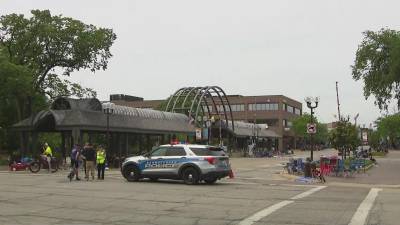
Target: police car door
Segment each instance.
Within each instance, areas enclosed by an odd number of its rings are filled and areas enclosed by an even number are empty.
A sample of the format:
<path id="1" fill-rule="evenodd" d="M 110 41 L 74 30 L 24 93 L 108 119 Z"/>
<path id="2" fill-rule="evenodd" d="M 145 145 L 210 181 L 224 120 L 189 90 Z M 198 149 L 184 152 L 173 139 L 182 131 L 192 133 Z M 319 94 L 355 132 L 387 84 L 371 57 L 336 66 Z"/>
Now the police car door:
<path id="1" fill-rule="evenodd" d="M 185 150 L 184 147 L 178 146 L 170 146 L 172 147 L 168 147 L 165 158 L 165 171 L 164 169 L 165 175 L 178 175 L 179 169 L 179 168 L 183 163 L 187 161 L 187 155 Z"/>
<path id="2" fill-rule="evenodd" d="M 157 174 L 162 173 L 163 167 L 163 162 L 164 158 L 166 155 L 167 147 L 159 147 L 151 152 L 148 157 L 148 159 L 142 161 L 140 167 L 144 168 L 140 171 L 144 174 Z"/>

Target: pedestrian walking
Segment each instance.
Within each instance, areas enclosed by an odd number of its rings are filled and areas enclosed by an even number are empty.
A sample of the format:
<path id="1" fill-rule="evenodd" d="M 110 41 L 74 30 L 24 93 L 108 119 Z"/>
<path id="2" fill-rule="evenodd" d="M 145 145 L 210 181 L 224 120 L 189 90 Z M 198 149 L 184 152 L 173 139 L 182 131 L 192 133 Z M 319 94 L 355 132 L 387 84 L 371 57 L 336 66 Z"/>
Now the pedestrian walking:
<path id="1" fill-rule="evenodd" d="M 97 172 L 98 179 L 104 180 L 105 164 L 106 158 L 106 154 L 104 148 L 100 145 L 97 151 L 96 163 L 97 163 Z"/>
<path id="2" fill-rule="evenodd" d="M 78 144 L 76 144 L 72 150 L 71 153 L 70 157 L 71 159 L 71 172 L 68 176 L 68 177 L 71 181 L 74 177 L 75 175 L 76 180 L 80 181 L 79 174 L 79 168 L 80 160 L 82 156 L 81 155 L 81 146 Z"/>
<path id="3" fill-rule="evenodd" d="M 86 180 L 89 180 L 89 172 L 93 181 L 94 179 L 94 170 L 96 158 L 96 152 L 93 147 L 92 144 L 88 143 L 85 147 L 86 169 L 86 177 L 85 175 Z"/>

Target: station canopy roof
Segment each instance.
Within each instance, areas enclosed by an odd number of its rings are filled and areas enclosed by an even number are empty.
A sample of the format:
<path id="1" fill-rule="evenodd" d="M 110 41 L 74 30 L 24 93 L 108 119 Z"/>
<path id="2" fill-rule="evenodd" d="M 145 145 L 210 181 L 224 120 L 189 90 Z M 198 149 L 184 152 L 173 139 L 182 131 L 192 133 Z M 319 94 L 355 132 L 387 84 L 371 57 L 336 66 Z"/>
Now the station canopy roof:
<path id="1" fill-rule="evenodd" d="M 94 98 L 90 99 L 81 99 L 59 98 L 54 101 L 49 110 L 41 111 L 34 115 L 26 119 L 19 122 L 12 127 L 17 130 L 28 131 L 32 130 L 41 131 L 56 131 L 71 130 L 75 128 L 83 130 L 98 131 L 105 131 L 107 128 L 107 117 L 103 110 L 107 105 Z M 113 113 L 109 117 L 109 130 L 113 132 L 151 133 L 153 134 L 174 133 L 195 133 L 195 127 L 189 123 L 189 118 L 183 114 L 166 112 L 148 109 L 133 108 L 124 106 L 113 105 Z"/>
<path id="2" fill-rule="evenodd" d="M 232 126 L 229 122 L 228 125 L 228 129 L 232 132 L 238 137 L 248 137 L 255 136 L 263 138 L 281 138 L 282 136 L 278 134 L 274 131 L 270 129 L 269 129 L 267 124 L 258 124 L 248 123 L 240 121 L 235 121 L 234 124 L 235 127 L 233 131 Z"/>

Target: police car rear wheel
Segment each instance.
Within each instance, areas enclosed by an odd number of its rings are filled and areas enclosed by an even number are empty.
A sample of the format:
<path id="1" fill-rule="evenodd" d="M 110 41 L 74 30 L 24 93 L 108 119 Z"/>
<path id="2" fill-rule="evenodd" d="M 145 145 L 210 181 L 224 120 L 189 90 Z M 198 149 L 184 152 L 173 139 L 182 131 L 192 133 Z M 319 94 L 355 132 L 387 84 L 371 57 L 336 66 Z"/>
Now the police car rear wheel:
<path id="1" fill-rule="evenodd" d="M 187 168 L 183 171 L 182 176 L 184 183 L 190 185 L 197 184 L 199 180 L 199 175 L 196 169 L 195 169 L 191 167 Z"/>
<path id="2" fill-rule="evenodd" d="M 136 165 L 128 165 L 123 169 L 125 177 L 129 182 L 138 181 L 140 179 L 139 170 Z"/>

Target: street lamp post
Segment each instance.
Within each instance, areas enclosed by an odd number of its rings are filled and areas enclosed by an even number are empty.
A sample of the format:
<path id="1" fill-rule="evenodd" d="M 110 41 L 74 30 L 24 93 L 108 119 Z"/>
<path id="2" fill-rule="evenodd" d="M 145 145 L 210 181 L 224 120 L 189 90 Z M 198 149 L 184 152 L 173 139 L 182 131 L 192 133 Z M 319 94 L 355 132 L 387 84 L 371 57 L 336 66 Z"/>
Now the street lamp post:
<path id="1" fill-rule="evenodd" d="M 311 114 L 310 123 L 313 124 L 314 122 L 313 116 L 314 114 L 314 109 L 318 107 L 319 99 L 319 97 L 314 97 L 316 98 L 311 97 L 307 97 L 305 100 L 307 104 L 307 107 L 311 110 Z M 311 133 L 310 132 L 310 136 L 311 154 L 311 161 L 313 161 L 313 153 L 314 149 L 313 136 L 315 134 Z"/>
<path id="2" fill-rule="evenodd" d="M 207 134 L 208 135 L 207 138 L 207 144 L 210 145 L 211 139 L 211 124 L 212 126 L 211 118 L 207 118 L 206 120 L 206 124 L 207 130 L 208 131 Z"/>
<path id="3" fill-rule="evenodd" d="M 109 119 L 110 115 L 114 113 L 114 107 L 115 105 L 116 104 L 108 102 L 110 103 L 105 103 L 103 106 L 103 110 L 104 114 L 106 114 L 107 121 L 106 130 L 107 147 L 107 151 L 111 150 L 110 149 L 110 140 L 109 123 Z"/>

